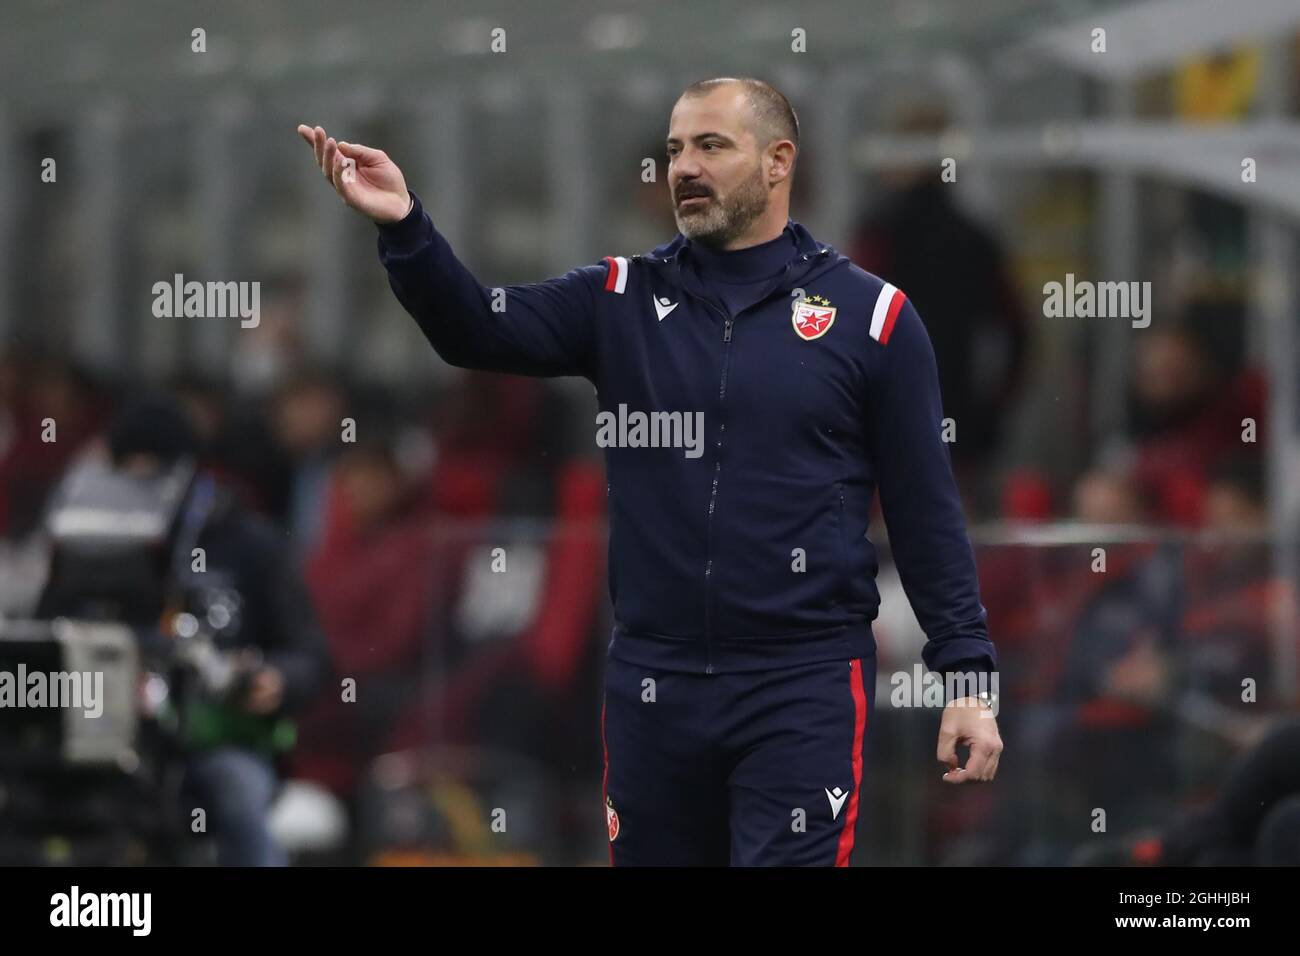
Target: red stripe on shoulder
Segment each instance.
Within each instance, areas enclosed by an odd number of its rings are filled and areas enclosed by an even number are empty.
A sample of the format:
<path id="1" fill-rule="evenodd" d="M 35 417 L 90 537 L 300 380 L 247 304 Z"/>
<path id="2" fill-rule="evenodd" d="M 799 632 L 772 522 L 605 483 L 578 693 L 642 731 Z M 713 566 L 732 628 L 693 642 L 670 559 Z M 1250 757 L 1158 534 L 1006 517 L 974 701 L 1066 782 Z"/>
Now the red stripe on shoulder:
<path id="1" fill-rule="evenodd" d="M 606 256 L 603 260 L 608 266 L 607 278 L 604 287 L 605 291 L 614 291 L 618 280 L 619 267 L 617 262 L 614 257 Z"/>
<path id="2" fill-rule="evenodd" d="M 905 294 L 900 290 L 896 290 L 889 305 L 885 321 L 883 325 L 879 339 L 882 346 L 887 344 L 901 309 L 907 300 Z"/>

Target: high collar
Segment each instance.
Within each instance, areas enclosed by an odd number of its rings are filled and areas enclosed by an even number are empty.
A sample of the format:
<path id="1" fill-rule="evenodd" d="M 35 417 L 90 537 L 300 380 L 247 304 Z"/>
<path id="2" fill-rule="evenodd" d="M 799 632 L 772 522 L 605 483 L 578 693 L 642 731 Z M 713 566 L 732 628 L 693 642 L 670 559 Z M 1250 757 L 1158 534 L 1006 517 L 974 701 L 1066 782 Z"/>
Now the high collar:
<path id="1" fill-rule="evenodd" d="M 797 255 L 812 258 L 821 255 L 823 249 L 830 250 L 826 255 L 834 256 L 834 250 L 816 240 L 802 223 L 788 217 L 783 235 L 787 235 L 793 240 Z M 684 254 L 688 256 L 701 247 L 678 232 L 673 239 L 657 247 L 643 256 L 646 260 L 671 261 Z M 742 253 L 746 250 L 736 250 Z"/>
<path id="2" fill-rule="evenodd" d="M 772 279 L 772 292 L 766 293 L 764 297 L 777 291 L 786 292 L 849 260 L 831 246 L 818 242 L 802 224 L 788 218 L 785 232 L 795 243 L 795 256 L 788 261 L 784 271 Z M 637 258 L 648 263 L 669 268 L 676 284 L 697 295 L 707 295 L 707 291 L 695 274 L 695 270 L 681 268 L 684 259 L 691 259 L 697 247 L 678 232 L 674 239 Z"/>
<path id="3" fill-rule="evenodd" d="M 770 279 L 783 272 L 798 251 L 796 237 L 788 222 L 785 230 L 777 237 L 764 243 L 736 250 L 718 250 L 696 242 L 690 242 L 690 255 L 700 276 L 709 281 L 720 281 L 726 283 L 747 283 Z"/>

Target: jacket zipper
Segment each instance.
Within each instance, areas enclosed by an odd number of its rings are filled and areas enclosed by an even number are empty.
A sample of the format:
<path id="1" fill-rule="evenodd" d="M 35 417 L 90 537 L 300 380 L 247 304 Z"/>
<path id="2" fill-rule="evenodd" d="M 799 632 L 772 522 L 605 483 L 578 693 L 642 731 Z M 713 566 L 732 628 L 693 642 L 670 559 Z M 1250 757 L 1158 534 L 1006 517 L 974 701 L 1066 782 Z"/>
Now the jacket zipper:
<path id="1" fill-rule="evenodd" d="M 704 575 L 705 595 L 705 617 L 706 675 L 714 674 L 712 652 L 713 578 L 712 527 L 720 479 L 721 459 L 726 422 L 722 410 L 724 406 L 731 345 L 733 334 L 734 318 L 723 313 L 707 299 L 695 296 L 711 310 L 724 318 L 723 341 L 724 345 L 719 388 L 719 436 L 716 441 L 715 464 L 706 519 L 706 563 Z"/>
<path id="2" fill-rule="evenodd" d="M 713 579 L 712 527 L 719 483 L 723 442 L 722 436 L 725 432 L 726 420 L 721 411 L 724 406 L 731 346 L 735 317 L 726 315 L 709 300 L 694 293 L 682 283 L 682 289 L 724 319 L 723 339 L 724 347 L 719 390 L 719 437 L 716 444 L 716 456 L 706 522 L 705 614 L 706 675 L 714 674 L 712 651 Z M 773 292 L 742 310 L 748 311 L 766 303 L 784 284 L 784 280 Z M 793 259 L 786 267 L 784 275 L 788 274 L 794 263 Z M 803 262 L 811 256 L 804 255 Z"/>

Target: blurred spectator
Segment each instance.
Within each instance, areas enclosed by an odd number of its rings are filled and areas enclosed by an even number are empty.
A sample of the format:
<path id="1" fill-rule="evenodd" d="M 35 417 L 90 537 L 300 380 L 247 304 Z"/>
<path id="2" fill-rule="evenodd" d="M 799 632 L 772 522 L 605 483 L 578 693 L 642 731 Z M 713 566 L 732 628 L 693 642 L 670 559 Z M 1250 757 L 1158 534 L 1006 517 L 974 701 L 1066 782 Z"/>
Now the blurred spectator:
<path id="1" fill-rule="evenodd" d="M 546 516 L 555 514 L 557 468 L 570 457 L 594 457 L 594 401 L 588 418 L 570 393 L 536 379 L 471 371 L 460 378 L 456 387 L 439 397 L 431 417 L 437 449 L 437 462 L 429 492 L 431 505 L 438 513 L 469 518 L 492 514 Z"/>
<path id="2" fill-rule="evenodd" d="M 1130 436 L 1135 444 L 1134 478 L 1141 493 L 1153 504 L 1155 520 L 1191 527 L 1199 526 L 1204 516 L 1206 479 L 1212 463 L 1243 452 L 1259 456 L 1264 437 L 1264 388 L 1260 376 L 1250 371 L 1235 373 L 1216 364 L 1208 342 L 1189 325 L 1149 329 L 1137 339 L 1130 393 Z M 1254 443 L 1243 441 L 1243 419 L 1254 420 Z"/>
<path id="3" fill-rule="evenodd" d="M 309 559 L 306 577 L 328 639 L 336 677 L 304 723 L 302 745 L 295 759 L 299 772 L 322 781 L 344 795 L 350 794 L 371 760 L 383 751 L 394 718 L 414 694 L 420 672 L 422 644 L 429 627 L 430 606 L 435 594 L 432 563 L 433 540 L 410 481 L 402 472 L 389 442 L 367 436 L 343 452 L 329 487 L 327 518 L 319 544 Z M 339 681 L 350 678 L 357 685 L 353 700 L 344 701 Z"/>
<path id="4" fill-rule="evenodd" d="M 298 553 L 305 555 L 311 551 L 321 534 L 325 513 L 325 495 L 333 462 L 344 446 L 344 419 L 349 404 L 347 392 L 334 378 L 323 372 L 304 372 L 279 389 L 271 399 L 271 424 L 275 440 L 288 462 L 289 476 L 285 522 Z M 354 427 L 352 437 L 359 437 Z"/>
<path id="5" fill-rule="evenodd" d="M 1263 463 L 1258 457 L 1239 454 L 1219 462 L 1212 468 L 1206 493 L 1204 513 L 1206 527 L 1222 537 L 1257 536 L 1267 530 L 1268 522 Z"/>
<path id="6" fill-rule="evenodd" d="M 257 407 L 240 402 L 220 382 L 196 372 L 186 372 L 175 377 L 171 389 L 190 417 L 200 440 L 200 462 L 250 507 L 281 523 L 285 520 L 291 475 L 289 461 L 272 437 L 266 420 Z"/>
<path id="7" fill-rule="evenodd" d="M 19 540 L 38 527 L 46 498 L 83 445 L 102 430 L 109 409 L 104 397 L 86 374 L 65 361 L 14 354 L 0 360 L 0 534 Z"/>
<path id="8" fill-rule="evenodd" d="M 1076 484 L 1073 492 L 1074 520 L 1090 524 L 1115 525 L 1140 525 L 1145 523 L 1145 512 L 1139 495 L 1131 480 L 1119 473 L 1103 470 L 1093 470 L 1082 476 Z"/>
<path id="9" fill-rule="evenodd" d="M 1261 706 L 1255 701 L 1243 702 L 1243 679 L 1251 679 L 1266 692 L 1270 677 L 1273 646 L 1279 626 L 1295 641 L 1300 642 L 1295 591 L 1273 568 L 1273 547 L 1269 537 L 1262 464 L 1252 456 L 1240 454 L 1217 464 L 1211 471 L 1205 497 L 1206 526 L 1212 537 L 1202 546 L 1188 549 L 1188 606 L 1183 620 L 1185 681 L 1191 691 L 1239 712 L 1251 713 Z"/>
<path id="10" fill-rule="evenodd" d="M 1300 866 L 1300 760 L 1300 717 L 1277 720 L 1257 744 L 1239 753 L 1229 765 L 1213 798 L 1204 806 L 1179 814 L 1173 821 L 1149 835 L 1125 838 L 1117 844 L 1093 849 L 1077 858 L 1078 863 L 1177 866 Z"/>
<path id="11" fill-rule="evenodd" d="M 276 276 L 265 283 L 258 323 L 235 336 L 235 346 L 229 357 L 233 385 L 242 397 L 261 398 L 280 386 L 301 368 L 306 350 L 301 320 L 306 295 L 302 277 L 296 274 Z"/>
<path id="12" fill-rule="evenodd" d="M 1070 642 L 1051 653 L 1059 669 L 1051 698 L 1065 721 L 1048 743 L 1045 754 L 1049 771 L 1075 783 L 1066 800 L 1075 800 L 1077 813 L 1096 806 L 1121 819 L 1146 818 L 1171 796 L 1176 782 L 1176 762 L 1169 746 L 1176 725 L 1169 711 L 1185 586 L 1182 548 L 1176 545 L 1110 543 L 1076 554 L 1076 566 L 1071 576 L 1076 599 L 1065 634 Z M 1131 526 L 1142 523 L 1141 500 L 1134 486 L 1113 472 L 1094 471 L 1083 477 L 1074 490 L 1075 519 L 1092 524 Z M 1079 766 L 1091 768 L 1085 780 L 1072 771 Z"/>
<path id="13" fill-rule="evenodd" d="M 941 181 L 936 167 L 894 169 L 881 176 L 889 194 L 861 220 L 848 252 L 855 263 L 903 290 L 914 303 L 928 330 L 935 351 L 945 414 L 957 420 L 957 440 L 951 446 L 955 470 L 968 492 L 997 452 L 1009 411 L 1024 381 L 1028 340 L 1027 317 L 1016 293 L 1007 256 L 990 230 L 957 207 L 953 198 L 955 185 Z M 939 107 L 919 106 L 904 110 L 895 128 L 911 135 L 938 134 L 948 127 L 948 117 Z"/>
<path id="14" fill-rule="evenodd" d="M 440 401 L 434 415 L 439 454 L 430 493 L 439 517 L 455 519 L 455 532 L 437 535 L 438 600 L 433 610 L 431 638 L 438 651 L 439 686 L 397 730 L 400 746 L 429 745 L 431 727 L 448 740 L 525 752 L 553 767 L 585 762 L 594 751 L 583 749 L 592 716 L 560 701 L 598 698 L 590 652 L 603 645 L 592 634 L 606 587 L 602 572 L 605 544 L 602 527 L 606 490 L 602 464 L 595 459 L 592 421 L 573 391 L 558 390 L 532 379 L 470 373 L 457 390 Z M 489 532 L 514 562 L 510 576 L 488 573 L 481 535 Z M 550 517 L 557 522 L 547 536 L 514 529 L 502 517 Z M 506 699 L 520 718 L 507 717 Z"/>

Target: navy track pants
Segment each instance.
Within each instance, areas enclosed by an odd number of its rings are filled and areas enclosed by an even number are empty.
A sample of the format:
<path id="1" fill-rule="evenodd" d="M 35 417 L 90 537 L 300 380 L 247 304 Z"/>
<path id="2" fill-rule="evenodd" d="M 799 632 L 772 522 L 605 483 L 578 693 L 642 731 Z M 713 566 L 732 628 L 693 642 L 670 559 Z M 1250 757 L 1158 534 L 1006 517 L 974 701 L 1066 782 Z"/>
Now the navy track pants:
<path id="1" fill-rule="evenodd" d="M 602 723 L 604 754 L 604 793 L 612 866 L 848 866 L 859 822 L 868 718 L 874 699 L 876 661 L 874 656 L 743 673 L 710 675 L 663 672 L 611 658 L 607 662 Z"/>

